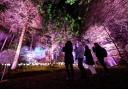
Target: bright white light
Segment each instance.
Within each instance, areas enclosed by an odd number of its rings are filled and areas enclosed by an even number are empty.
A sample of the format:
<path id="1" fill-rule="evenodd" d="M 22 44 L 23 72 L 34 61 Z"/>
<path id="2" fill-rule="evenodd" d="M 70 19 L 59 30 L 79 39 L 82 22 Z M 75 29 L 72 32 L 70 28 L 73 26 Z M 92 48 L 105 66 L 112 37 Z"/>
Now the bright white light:
<path id="1" fill-rule="evenodd" d="M 11 66 L 11 64 L 6 64 L 7 66 Z"/>

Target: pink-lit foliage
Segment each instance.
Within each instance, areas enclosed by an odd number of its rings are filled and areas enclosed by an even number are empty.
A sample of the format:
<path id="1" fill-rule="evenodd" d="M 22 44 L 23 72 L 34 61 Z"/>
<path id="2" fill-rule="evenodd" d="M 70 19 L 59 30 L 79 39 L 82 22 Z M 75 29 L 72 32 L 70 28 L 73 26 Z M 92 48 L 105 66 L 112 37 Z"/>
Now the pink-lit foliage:
<path id="1" fill-rule="evenodd" d="M 0 54 L 0 63 L 12 63 L 15 55 L 15 51 L 10 49 L 9 49 L 2 51 Z"/>
<path id="2" fill-rule="evenodd" d="M 13 32 L 20 32 L 22 31 L 24 26 L 27 24 L 26 30 L 28 30 L 29 34 L 26 34 L 24 35 L 28 37 L 24 37 L 24 40 L 26 40 L 30 42 L 29 44 L 33 44 L 30 46 L 34 46 L 33 50 L 34 49 L 37 47 L 36 43 L 39 43 L 50 51 L 50 53 L 48 53 L 47 59 L 50 60 L 50 57 L 48 56 L 53 56 L 53 54 L 52 54 L 54 50 L 59 50 L 57 49 L 60 42 L 64 45 L 65 41 L 70 39 L 70 41 L 72 37 L 69 24 L 64 24 L 63 20 L 62 23 L 63 25 L 61 27 L 57 27 L 57 22 L 50 22 L 43 28 L 44 32 L 45 33 L 41 33 L 41 32 L 36 30 L 32 32 L 32 31 L 29 30 L 36 29 L 41 29 L 42 27 L 42 19 L 39 13 L 37 7 L 30 1 L 32 0 L 1 0 L 0 4 L 4 4 L 7 7 L 5 11 L 1 13 L 1 17 L 0 24 L 5 27 L 9 30 Z M 25 43 L 25 42 L 24 41 L 22 47 L 27 45 Z M 64 19 L 60 16 L 59 18 L 60 18 Z M 32 29 L 28 29 L 28 28 L 32 28 Z M 60 58 L 61 59 L 62 55 Z M 61 12 L 60 14 L 62 14 Z M 34 34 L 31 34 L 32 33 Z"/>
<path id="3" fill-rule="evenodd" d="M 120 59 L 119 54 L 114 44 L 110 38 L 108 34 L 111 32 L 106 32 L 106 30 L 109 31 L 106 27 L 102 26 L 93 25 L 89 27 L 85 34 L 84 36 L 83 34 L 83 37 L 84 39 L 90 41 L 86 43 L 89 44 L 90 48 L 93 47 L 93 43 L 96 42 L 98 43 L 107 50 L 108 54 L 108 59 L 110 57 L 114 57 L 118 63 L 119 59 L 118 61 L 119 57 Z"/>
<path id="4" fill-rule="evenodd" d="M 32 0 L 0 0 L 0 4 L 4 5 L 6 7 L 4 11 L 0 12 L 0 25 L 4 27 L 9 31 L 7 32 L 11 32 L 15 33 L 19 32 L 21 33 L 24 27 L 26 30 L 30 30 L 29 28 L 37 29 L 41 29 L 42 27 L 42 19 L 38 11 L 38 8 L 30 1 Z M 14 55 L 15 53 L 14 51 L 13 53 L 10 51 L 6 50 L 3 52 L 1 52 L 2 55 L 6 55 L 6 53 Z M 8 60 L 9 62 L 9 57 L 5 56 L 4 57 L 5 60 L 6 58 L 6 62 Z M 6 34 L 2 32 L 1 33 L 0 35 Z M 6 37 L 4 38 L 1 37 L 0 39 L 6 39 Z M 2 56 L 0 56 L 0 59 L 3 60 Z M 0 30 L 4 30 L 2 29 L 0 29 Z M 3 44 L 2 41 L 1 43 Z M 11 52 L 11 53 L 7 53 L 10 52 Z M 11 56 L 10 57 L 11 59 Z"/>
<path id="5" fill-rule="evenodd" d="M 40 15 L 36 6 L 34 6 L 32 2 L 29 0 L 0 0 L 0 4 L 2 4 L 6 5 L 7 8 L 6 9 L 4 12 L 0 13 L 1 21 L 0 19 L 0 24 L 7 28 L 13 32 L 17 32 L 19 30 L 23 28 L 24 25 L 25 27 L 24 23 L 25 24 L 27 23 L 29 28 L 30 27 L 36 28 L 38 29 L 42 27 L 41 24 L 42 24 L 41 22 L 42 20 Z"/>
<path id="6" fill-rule="evenodd" d="M 91 44 L 97 41 L 98 42 L 103 46 L 110 45 L 114 44 L 116 46 L 113 48 L 107 46 L 106 48 L 111 55 L 115 55 L 115 51 L 118 51 L 118 55 L 119 56 L 117 59 L 121 57 L 122 58 L 127 60 L 125 61 L 128 61 L 127 59 L 128 53 L 126 51 L 125 47 L 128 43 L 128 37 L 127 39 L 128 33 L 128 1 L 126 0 L 97 0 L 93 1 L 88 12 L 88 13 L 85 17 L 85 24 L 86 22 L 84 29 L 89 30 L 91 31 L 84 32 L 87 34 L 91 33 L 91 38 L 94 38 L 91 43 Z M 100 26 L 102 26 L 106 28 L 102 28 L 102 31 L 98 31 L 98 30 Z M 94 28 L 94 30 L 96 25 L 98 28 L 92 32 L 92 29 L 89 28 Z M 104 31 L 105 31 L 109 32 L 107 33 L 106 38 L 104 34 L 103 36 Z M 105 44 L 102 44 L 104 41 L 105 41 Z M 114 50 L 115 48 L 116 47 L 116 50 Z M 82 35 L 84 36 L 86 34 Z M 111 50 L 108 50 L 110 49 L 111 48 Z"/>

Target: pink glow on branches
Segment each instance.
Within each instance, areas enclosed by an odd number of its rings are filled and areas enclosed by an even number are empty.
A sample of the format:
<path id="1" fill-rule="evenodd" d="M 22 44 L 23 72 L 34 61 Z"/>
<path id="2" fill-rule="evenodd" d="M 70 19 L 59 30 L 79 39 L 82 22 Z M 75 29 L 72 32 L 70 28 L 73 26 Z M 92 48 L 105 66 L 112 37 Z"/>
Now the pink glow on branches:
<path id="1" fill-rule="evenodd" d="M 36 6 L 34 6 L 32 2 L 29 0 L 2 0 L 1 3 L 5 3 L 6 7 L 7 5 L 7 10 L 1 14 L 0 13 L 2 20 L 0 20 L 0 24 L 6 27 L 9 27 L 10 30 L 14 32 L 18 32 L 16 31 L 20 29 L 23 28 L 24 24 L 27 22 L 29 24 L 28 27 L 31 27 L 39 29 L 42 28 L 41 25 L 41 23 L 42 25 L 41 20 L 42 22 L 41 17 Z"/>
<path id="2" fill-rule="evenodd" d="M 113 44 L 111 37 L 110 39 L 109 34 L 111 34 L 111 33 L 108 29 L 108 28 L 101 25 L 94 25 L 90 26 L 83 36 L 84 39 L 89 41 L 90 42 L 86 44 L 89 44 L 92 48 L 93 44 L 93 43 L 97 42 L 98 43 L 102 46 L 107 50 L 108 54 L 110 60 L 108 60 L 108 64 L 110 62 L 111 64 L 111 60 L 110 57 L 114 57 L 118 62 L 119 60 L 117 59 L 121 58 L 119 56 L 119 52 L 118 52 L 116 47 L 114 43 Z"/>

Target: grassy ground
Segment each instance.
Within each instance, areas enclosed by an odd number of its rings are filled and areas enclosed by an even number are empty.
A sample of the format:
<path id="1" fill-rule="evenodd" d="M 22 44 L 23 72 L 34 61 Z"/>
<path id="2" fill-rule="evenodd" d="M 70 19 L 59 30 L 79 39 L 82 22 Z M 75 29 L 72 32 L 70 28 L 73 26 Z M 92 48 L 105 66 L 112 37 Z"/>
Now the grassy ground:
<path id="1" fill-rule="evenodd" d="M 87 71 L 87 78 L 85 79 L 80 79 L 79 69 L 75 68 L 75 79 L 73 80 L 68 81 L 66 80 L 66 76 L 64 68 L 62 68 L 54 70 L 54 68 L 49 69 L 54 71 L 42 71 L 44 70 L 35 71 L 17 72 L 12 72 L 7 75 L 6 75 L 4 79 L 8 80 L 0 83 L 0 89 L 128 89 L 128 72 L 127 67 L 121 66 L 116 66 L 118 67 L 110 68 L 108 73 L 105 73 L 102 68 L 97 68 L 98 75 L 97 76 L 93 76 L 91 75 L 89 70 L 85 70 Z"/>

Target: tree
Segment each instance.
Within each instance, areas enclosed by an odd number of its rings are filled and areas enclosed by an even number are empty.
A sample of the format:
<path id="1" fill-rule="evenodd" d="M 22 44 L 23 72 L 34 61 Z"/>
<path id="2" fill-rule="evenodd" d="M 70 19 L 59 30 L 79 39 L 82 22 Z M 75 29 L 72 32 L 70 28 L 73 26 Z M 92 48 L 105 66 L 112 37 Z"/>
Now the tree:
<path id="1" fill-rule="evenodd" d="M 38 12 L 38 9 L 36 8 L 31 1 L 32 0 L 4 0 L 0 3 L 4 4 L 3 3 L 7 6 L 7 9 L 2 16 L 3 20 L 1 21 L 0 22 L 2 22 L 2 25 L 7 26 L 9 26 L 7 27 L 11 30 L 10 31 L 18 33 L 16 32 L 20 32 L 20 36 L 18 45 L 14 59 L 14 61 L 12 65 L 11 69 L 15 69 L 18 62 L 19 55 L 20 51 L 23 41 L 24 35 L 26 30 L 29 30 L 27 29 L 31 27 L 35 28 L 39 28 L 37 29 L 41 28 L 41 17 Z"/>

